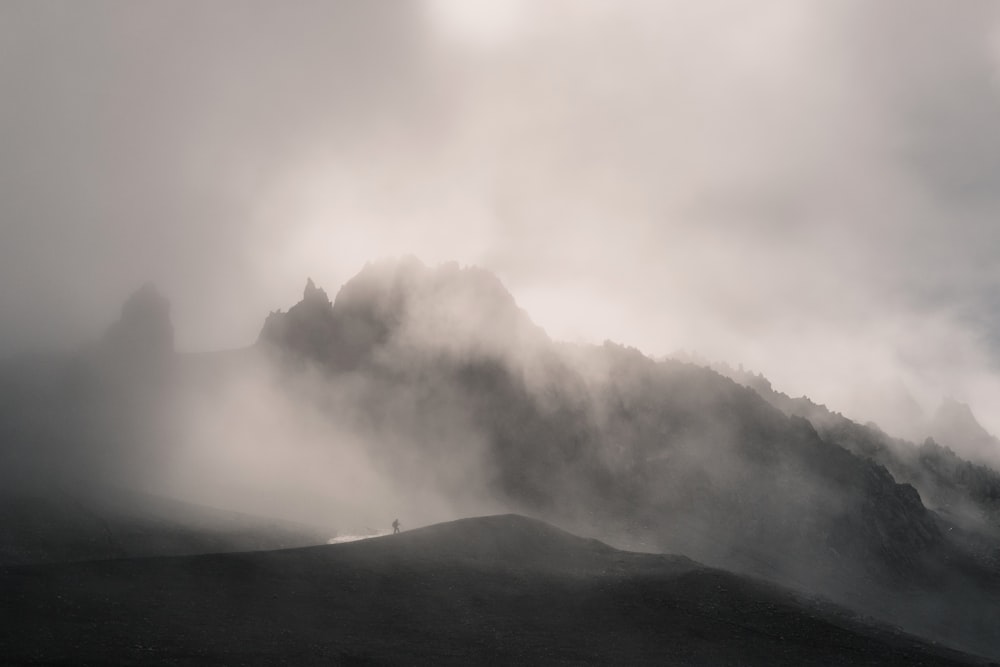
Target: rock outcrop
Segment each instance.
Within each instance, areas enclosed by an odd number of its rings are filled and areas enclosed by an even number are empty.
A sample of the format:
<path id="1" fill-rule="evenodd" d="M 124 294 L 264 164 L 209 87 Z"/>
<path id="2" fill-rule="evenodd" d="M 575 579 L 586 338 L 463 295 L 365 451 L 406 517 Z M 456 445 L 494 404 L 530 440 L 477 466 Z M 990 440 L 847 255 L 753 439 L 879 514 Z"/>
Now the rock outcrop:
<path id="1" fill-rule="evenodd" d="M 131 360 L 168 357 L 174 353 L 174 331 L 170 315 L 170 302 L 152 283 L 146 283 L 129 297 L 123 305 L 120 319 L 110 327 L 105 336 L 104 345 L 111 354 Z"/>
<path id="2" fill-rule="evenodd" d="M 319 363 L 332 370 L 352 369 L 364 364 L 380 349 L 392 352 L 417 349 L 454 356 L 508 357 L 510 353 L 549 342 L 547 337 L 516 304 L 512 296 L 492 273 L 476 268 L 462 268 L 453 263 L 431 268 L 412 257 L 395 260 L 384 260 L 367 264 L 360 273 L 345 283 L 331 303 L 324 291 L 308 279 L 301 301 L 285 312 L 272 312 L 266 319 L 257 341 L 287 355 Z"/>

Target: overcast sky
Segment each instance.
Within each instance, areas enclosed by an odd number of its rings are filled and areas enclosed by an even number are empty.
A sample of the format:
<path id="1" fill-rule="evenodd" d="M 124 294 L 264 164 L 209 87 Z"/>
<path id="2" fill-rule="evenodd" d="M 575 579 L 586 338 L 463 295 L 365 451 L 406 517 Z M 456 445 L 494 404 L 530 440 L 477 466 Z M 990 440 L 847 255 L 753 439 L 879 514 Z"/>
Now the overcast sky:
<path id="1" fill-rule="evenodd" d="M 629 342 L 654 355 L 684 349 L 766 372 L 786 392 L 807 394 L 838 409 L 862 411 L 875 399 L 905 389 L 930 407 L 946 394 L 968 401 L 994 430 L 999 430 L 1000 291 L 1000 6 L 974 0 L 689 0 L 637 2 L 578 0 L 299 1 L 138 2 L 5 0 L 0 15 L 0 351 L 17 350 L 93 337 L 115 316 L 125 295 L 150 278 L 172 299 L 179 346 L 188 350 L 239 346 L 253 341 L 267 311 L 295 303 L 308 275 L 333 293 L 370 258 L 412 253 L 429 263 L 452 260 L 494 269 L 536 321 L 559 339 Z"/>

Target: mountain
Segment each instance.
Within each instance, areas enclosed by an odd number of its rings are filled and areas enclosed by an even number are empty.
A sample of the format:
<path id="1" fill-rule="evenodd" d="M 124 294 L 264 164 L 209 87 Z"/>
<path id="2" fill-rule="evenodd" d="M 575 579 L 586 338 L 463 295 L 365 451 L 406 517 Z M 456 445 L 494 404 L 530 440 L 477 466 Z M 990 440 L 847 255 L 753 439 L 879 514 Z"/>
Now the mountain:
<path id="1" fill-rule="evenodd" d="M 166 357 L 174 353 L 174 331 L 170 315 L 170 302 L 153 283 L 146 283 L 130 296 L 123 305 L 120 319 L 109 328 L 104 337 L 103 344 L 111 354 L 125 357 L 134 363 L 143 363 L 147 360 Z"/>
<path id="2" fill-rule="evenodd" d="M 25 663 L 206 664 L 525 664 L 964 665 L 985 664 L 985 660 L 939 647 L 857 617 L 844 610 L 765 583 L 707 568 L 685 558 L 625 552 L 567 533 L 541 522 L 513 514 L 464 520 L 359 542 L 294 550 L 173 558 L 150 558 L 0 569 L 6 622 L 0 628 L 0 646 L 6 661 Z"/>
<path id="3" fill-rule="evenodd" d="M 548 342 L 547 337 L 516 304 L 513 298 L 493 274 L 478 268 L 463 268 L 453 262 L 431 269 L 415 258 L 410 257 L 399 260 L 385 260 L 368 264 L 342 287 L 332 304 L 324 290 L 308 280 L 301 301 L 285 311 L 273 311 L 265 321 L 259 336 L 259 343 L 310 361 L 320 362 L 334 370 L 348 370 L 369 362 L 376 350 L 387 346 L 446 350 L 453 354 L 494 356 L 510 350 L 511 346 L 532 347 Z"/>
<path id="4" fill-rule="evenodd" d="M 978 422 L 969 406 L 948 398 L 943 401 L 931 418 L 927 428 L 930 436 L 939 443 L 952 448 L 960 448 L 964 451 L 972 452 L 981 461 L 996 465 L 1000 460 L 1000 440 L 991 434 Z"/>
<path id="5" fill-rule="evenodd" d="M 264 353 L 309 360 L 309 368 L 322 368 L 330 388 L 351 386 L 352 402 L 320 400 L 339 425 L 347 422 L 389 470 L 404 460 L 407 470 L 451 496 L 491 498 L 516 511 L 535 514 L 584 532 L 596 532 L 623 546 L 681 553 L 708 563 L 811 591 L 943 640 L 1000 653 L 1000 640 L 980 616 L 1000 587 L 992 562 L 992 537 L 955 531 L 955 524 L 928 510 L 909 477 L 895 477 L 884 461 L 868 455 L 813 415 L 788 414 L 757 392 L 700 365 L 650 359 L 638 351 L 609 343 L 602 346 L 570 346 L 554 343 L 534 328 L 498 283 L 478 270 L 426 266 L 408 260 L 371 264 L 342 288 L 332 303 L 316 305 L 317 320 L 298 320 L 307 310 L 307 299 L 264 326 L 260 342 Z M 326 346 L 298 345 L 320 329 L 327 332 Z M 911 599 L 913 589 L 939 589 L 922 604 Z M 312 384 L 296 401 L 316 401 Z M 449 431 L 455 422 L 469 426 L 456 437 Z M 455 459 L 466 461 L 459 473 L 449 472 Z M 931 610 L 930 599 L 951 616 Z"/>
<path id="6" fill-rule="evenodd" d="M 911 484 L 918 490 L 924 504 L 970 530 L 1000 537 L 1000 472 L 990 466 L 963 459 L 952 449 L 929 437 L 920 445 L 889 436 L 874 424 L 861 425 L 804 397 L 794 398 L 773 389 L 770 382 L 761 375 L 721 366 L 721 371 L 753 389 L 770 403 L 787 414 L 808 419 L 825 439 L 885 467 L 897 480 Z M 952 433 L 951 443 L 975 443 L 977 438 L 986 443 L 991 437 L 976 421 L 968 407 L 953 401 L 945 401 L 932 422 L 932 433 Z M 1000 566 L 1000 550 L 986 556 L 993 566 Z"/>
<path id="7" fill-rule="evenodd" d="M 146 284 L 127 298 L 119 317 L 99 340 L 69 357 L 34 356 L 0 361 L 0 526 L 0 561 L 1 565 L 57 562 L 156 555 L 173 555 L 301 546 L 326 542 L 331 531 L 304 524 L 218 509 L 168 498 L 149 491 L 173 466 L 177 420 L 176 398 L 187 387 L 179 382 L 182 358 L 175 350 L 169 302 L 153 284 Z"/>
<path id="8" fill-rule="evenodd" d="M 387 525 L 395 515 L 408 525 L 501 510 L 529 514 L 630 550 L 680 553 L 704 563 L 818 595 L 928 638 L 985 655 L 1000 656 L 1000 633 L 992 620 L 1000 609 L 1000 576 L 996 567 L 1000 538 L 966 508 L 986 509 L 993 478 L 930 444 L 917 448 L 805 401 L 787 398 L 765 386 L 749 386 L 701 365 L 652 358 L 617 344 L 569 345 L 550 340 L 490 272 L 449 264 L 432 268 L 410 258 L 370 263 L 331 298 L 309 279 L 300 302 L 267 317 L 255 345 L 243 350 L 199 355 L 150 352 L 165 372 L 119 372 L 113 345 L 45 373 L 0 374 L 0 385 L 32 415 L 60 415 L 60 420 L 25 418 L 20 411 L 0 414 L 5 458 L 16 463 L 25 451 L 49 451 L 32 478 L 44 479 L 49 462 L 69 478 L 76 471 L 131 487 L 180 480 L 181 497 L 193 488 L 214 504 L 319 525 Z M 964 499 L 959 511 L 950 511 L 943 498 Z"/>
<path id="9" fill-rule="evenodd" d="M 510 296 L 477 270 L 435 269 L 407 261 L 370 266 L 346 284 L 332 304 L 310 282 L 303 300 L 284 314 L 271 315 L 262 332 L 261 341 L 322 364 L 337 382 L 337 372 L 362 369 L 373 387 L 360 409 L 384 431 L 395 427 L 382 408 L 402 402 L 401 395 L 435 396 L 441 400 L 420 405 L 424 415 L 417 425 L 406 421 L 406 447 L 432 447 L 426 422 L 444 423 L 457 411 L 485 437 L 490 490 L 526 510 L 552 512 L 566 522 L 596 516 L 606 523 L 640 528 L 664 546 L 675 546 L 679 525 L 691 531 L 690 539 L 723 521 L 728 549 L 745 553 L 766 548 L 778 535 L 800 555 L 803 551 L 831 564 L 844 558 L 892 571 L 914 564 L 940 542 L 939 530 L 911 486 L 897 484 L 885 469 L 823 440 L 808 421 L 787 417 L 755 393 L 709 370 L 692 365 L 654 361 L 633 350 L 612 345 L 568 351 L 542 337 L 517 336 L 529 328 Z M 453 320 L 427 336 L 428 321 L 439 322 L 447 312 L 466 313 L 466 303 L 480 304 L 468 321 Z M 781 556 L 766 560 L 785 566 Z M 841 501 L 832 509 L 828 495 Z M 443 331 L 460 332 L 451 339 Z"/>
<path id="10" fill-rule="evenodd" d="M 323 543 L 329 538 L 329 530 L 277 520 L 240 514 L 125 490 L 103 489 L 86 493 L 54 493 L 51 489 L 46 493 L 0 493 L 0 524 L 4 529 L 0 544 L 0 566 L 66 562 L 146 556 L 167 556 L 299 547 Z"/>

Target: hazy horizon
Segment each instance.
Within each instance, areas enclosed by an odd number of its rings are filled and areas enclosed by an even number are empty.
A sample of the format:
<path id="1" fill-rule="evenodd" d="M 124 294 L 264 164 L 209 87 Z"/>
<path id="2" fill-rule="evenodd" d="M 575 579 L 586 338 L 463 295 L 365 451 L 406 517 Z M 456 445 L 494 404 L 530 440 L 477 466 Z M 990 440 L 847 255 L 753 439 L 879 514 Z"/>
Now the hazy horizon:
<path id="1" fill-rule="evenodd" d="M 1000 431 L 992 406 L 1000 399 L 998 296 L 1000 132 L 1000 12 L 993 3 L 895 0 L 880 3 L 773 0 L 749 7 L 734 0 L 618 3 L 436 0 L 394 5 L 346 0 L 275 5 L 264 2 L 11 2 L 0 5 L 0 84 L 7 93 L 0 117 L 0 353 L 78 342 L 100 334 L 135 287 L 150 279 L 170 298 L 180 350 L 235 348 L 253 342 L 267 312 L 296 303 L 307 275 L 332 295 L 369 260 L 412 253 L 429 264 L 452 261 L 493 270 L 535 322 L 557 340 L 620 341 L 657 357 L 683 350 L 766 373 L 780 391 L 806 395 L 859 419 L 873 418 L 904 391 L 930 410 L 946 395 L 969 403 L 990 431 Z"/>

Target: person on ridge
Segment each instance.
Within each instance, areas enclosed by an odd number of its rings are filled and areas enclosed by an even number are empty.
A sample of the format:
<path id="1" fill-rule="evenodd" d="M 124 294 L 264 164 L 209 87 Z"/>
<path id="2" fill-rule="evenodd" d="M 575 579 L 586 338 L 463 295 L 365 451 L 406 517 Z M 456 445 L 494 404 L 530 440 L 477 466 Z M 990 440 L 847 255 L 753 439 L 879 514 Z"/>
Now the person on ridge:
<path id="1" fill-rule="evenodd" d="M 393 534 L 401 533 L 400 532 L 400 523 L 398 519 L 398 518 L 393 521 L 392 525 L 393 529 Z"/>

